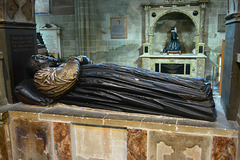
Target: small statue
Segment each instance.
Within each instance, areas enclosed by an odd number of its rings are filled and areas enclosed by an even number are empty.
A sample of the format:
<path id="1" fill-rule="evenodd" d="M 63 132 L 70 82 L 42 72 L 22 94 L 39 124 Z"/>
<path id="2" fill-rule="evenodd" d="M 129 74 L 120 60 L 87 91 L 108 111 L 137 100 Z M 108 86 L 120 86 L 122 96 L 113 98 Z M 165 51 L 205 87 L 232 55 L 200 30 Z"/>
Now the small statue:
<path id="1" fill-rule="evenodd" d="M 26 80 L 19 84 L 15 89 L 16 96 L 21 101 L 28 104 L 48 105 L 54 102 L 59 102 L 67 104 L 95 108 L 119 111 L 173 116 L 211 121 L 215 121 L 216 119 L 215 104 L 212 95 L 211 85 L 203 79 L 176 76 L 171 74 L 159 73 L 145 69 L 126 66 L 122 66 L 113 64 L 94 64 L 85 56 L 72 57 L 68 62 L 57 67 L 48 67 L 45 65 L 49 64 L 49 66 L 58 65 L 49 57 L 37 56 L 33 56 L 29 68 L 32 66 L 35 72 L 33 80 Z M 41 70 L 36 71 L 36 66 L 42 65 L 43 64 L 45 68 L 37 67 Z"/>
<path id="2" fill-rule="evenodd" d="M 180 43 L 179 42 L 178 38 L 177 31 L 176 27 L 172 27 L 171 30 L 171 38 L 169 43 L 167 47 L 164 48 L 163 52 L 165 53 L 173 51 L 174 52 L 181 53 Z"/>

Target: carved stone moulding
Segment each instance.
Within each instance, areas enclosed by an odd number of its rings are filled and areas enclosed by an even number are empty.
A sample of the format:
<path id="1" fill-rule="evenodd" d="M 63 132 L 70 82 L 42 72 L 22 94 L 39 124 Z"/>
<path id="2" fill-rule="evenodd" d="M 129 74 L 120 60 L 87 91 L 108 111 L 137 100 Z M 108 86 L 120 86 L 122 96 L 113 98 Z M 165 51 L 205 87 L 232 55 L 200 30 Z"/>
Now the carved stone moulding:
<path id="1" fill-rule="evenodd" d="M 19 8 L 18 2 L 17 4 L 15 0 L 8 0 L 6 6 L 7 10 L 7 14 L 10 19 L 13 19 L 15 15 Z"/>
<path id="2" fill-rule="evenodd" d="M 28 21 L 30 21 L 32 19 L 33 9 L 32 7 L 33 5 L 31 1 L 32 0 L 27 0 L 27 1 L 21 8 L 22 13 L 23 13 Z"/>
<path id="3" fill-rule="evenodd" d="M 34 7 L 34 1 L 32 0 L 21 0 L 23 1 L 17 0 L 3 0 L 1 1 L 0 2 L 0 21 L 4 21 L 18 23 L 24 22 L 27 23 L 33 23 L 35 22 Z"/>
<path id="4" fill-rule="evenodd" d="M 233 14 L 240 13 L 240 4 L 239 0 L 228 0 L 227 3 L 227 12 L 228 16 L 232 15 Z"/>

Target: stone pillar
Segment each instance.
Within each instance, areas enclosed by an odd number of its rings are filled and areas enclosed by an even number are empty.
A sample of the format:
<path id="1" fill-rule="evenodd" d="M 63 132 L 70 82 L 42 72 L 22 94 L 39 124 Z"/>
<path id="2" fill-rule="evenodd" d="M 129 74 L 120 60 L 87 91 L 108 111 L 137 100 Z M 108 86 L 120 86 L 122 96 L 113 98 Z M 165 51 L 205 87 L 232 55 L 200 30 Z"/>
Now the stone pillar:
<path id="1" fill-rule="evenodd" d="M 5 81 L 6 93 L 9 103 L 17 102 L 16 101 L 15 97 L 12 91 L 16 85 L 24 79 L 29 77 L 28 76 L 25 70 L 25 66 L 28 60 L 31 55 L 36 53 L 36 40 L 35 7 L 34 8 L 35 0 L 26 0 L 22 1 L 12 0 L 0 0 L 0 40 L 1 38 L 0 49 L 3 54 L 3 69 L 4 77 Z"/>
<path id="2" fill-rule="evenodd" d="M 94 6 L 96 2 L 93 0 L 87 0 L 89 1 L 83 0 L 75 0 L 74 5 L 75 3 L 75 11 L 76 31 L 76 35 L 77 33 L 76 40 L 76 46 L 81 46 L 77 48 L 78 55 L 82 54 L 85 55 L 91 59 L 91 54 L 90 54 L 93 48 L 96 47 L 91 41 L 91 36 L 97 34 L 93 33 L 93 32 L 95 28 L 91 28 L 96 25 L 94 23 L 94 17 L 91 15 L 94 15 L 96 11 L 94 10 Z M 95 37 L 94 41 L 96 39 Z"/>
<path id="3" fill-rule="evenodd" d="M 149 42 L 148 38 L 149 28 L 149 16 L 148 18 L 149 14 L 149 6 L 145 6 L 144 8 L 145 12 L 145 42 Z"/>
<path id="4" fill-rule="evenodd" d="M 200 40 L 199 38 L 200 42 L 204 42 L 204 33 L 205 19 L 205 10 L 206 6 L 205 8 L 205 3 L 202 3 L 201 6 L 201 15 L 200 30 Z"/>
<path id="5" fill-rule="evenodd" d="M 5 84 L 3 76 L 3 54 L 0 50 L 0 106 L 3 105 L 7 104 L 7 102 L 5 90 Z"/>
<path id="6" fill-rule="evenodd" d="M 224 56 L 223 67 L 222 92 L 221 97 L 222 103 L 227 109 L 227 118 L 230 120 L 240 120 L 239 112 L 240 104 L 240 65 L 237 61 L 237 55 L 240 51 L 240 44 L 239 46 L 240 38 L 240 4 L 240 0 L 235 0 L 231 1 L 228 1 L 228 4 L 226 20 L 226 28 L 225 47 Z"/>

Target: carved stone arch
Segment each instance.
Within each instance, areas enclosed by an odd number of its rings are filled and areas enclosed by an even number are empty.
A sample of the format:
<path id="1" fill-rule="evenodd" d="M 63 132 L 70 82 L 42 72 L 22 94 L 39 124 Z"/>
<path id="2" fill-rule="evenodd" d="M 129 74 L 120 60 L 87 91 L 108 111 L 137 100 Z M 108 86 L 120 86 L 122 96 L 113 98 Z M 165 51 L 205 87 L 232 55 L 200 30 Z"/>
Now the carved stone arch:
<path id="1" fill-rule="evenodd" d="M 172 9 L 174 10 L 169 10 L 165 11 L 162 13 L 158 15 L 157 16 L 153 22 L 152 23 L 150 28 L 150 32 L 148 33 L 153 34 L 154 32 L 154 30 L 157 24 L 157 21 L 164 16 L 168 14 L 176 12 L 176 13 L 180 13 L 184 14 L 191 19 L 194 24 L 196 28 L 196 36 L 199 36 L 200 34 L 200 30 L 199 25 L 196 20 L 192 17 L 192 15 L 185 11 L 177 9 Z"/>

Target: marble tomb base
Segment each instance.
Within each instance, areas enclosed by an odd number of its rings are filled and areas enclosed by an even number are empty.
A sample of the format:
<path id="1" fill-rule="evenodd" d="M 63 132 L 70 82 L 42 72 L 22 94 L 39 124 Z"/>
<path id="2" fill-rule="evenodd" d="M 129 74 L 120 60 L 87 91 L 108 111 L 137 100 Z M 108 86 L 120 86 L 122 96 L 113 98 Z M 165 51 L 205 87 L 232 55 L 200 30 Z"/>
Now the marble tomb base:
<path id="1" fill-rule="evenodd" d="M 46 107 L 25 105 L 21 103 L 11 105 L 0 106 L 0 159 L 59 159 L 90 160 L 207 160 L 230 159 L 235 160 L 239 159 L 239 132 L 233 123 L 227 121 L 222 113 L 218 111 L 218 117 L 217 122 L 211 122 L 187 119 L 161 116 L 141 114 L 119 112 L 65 105 L 60 103 Z"/>

